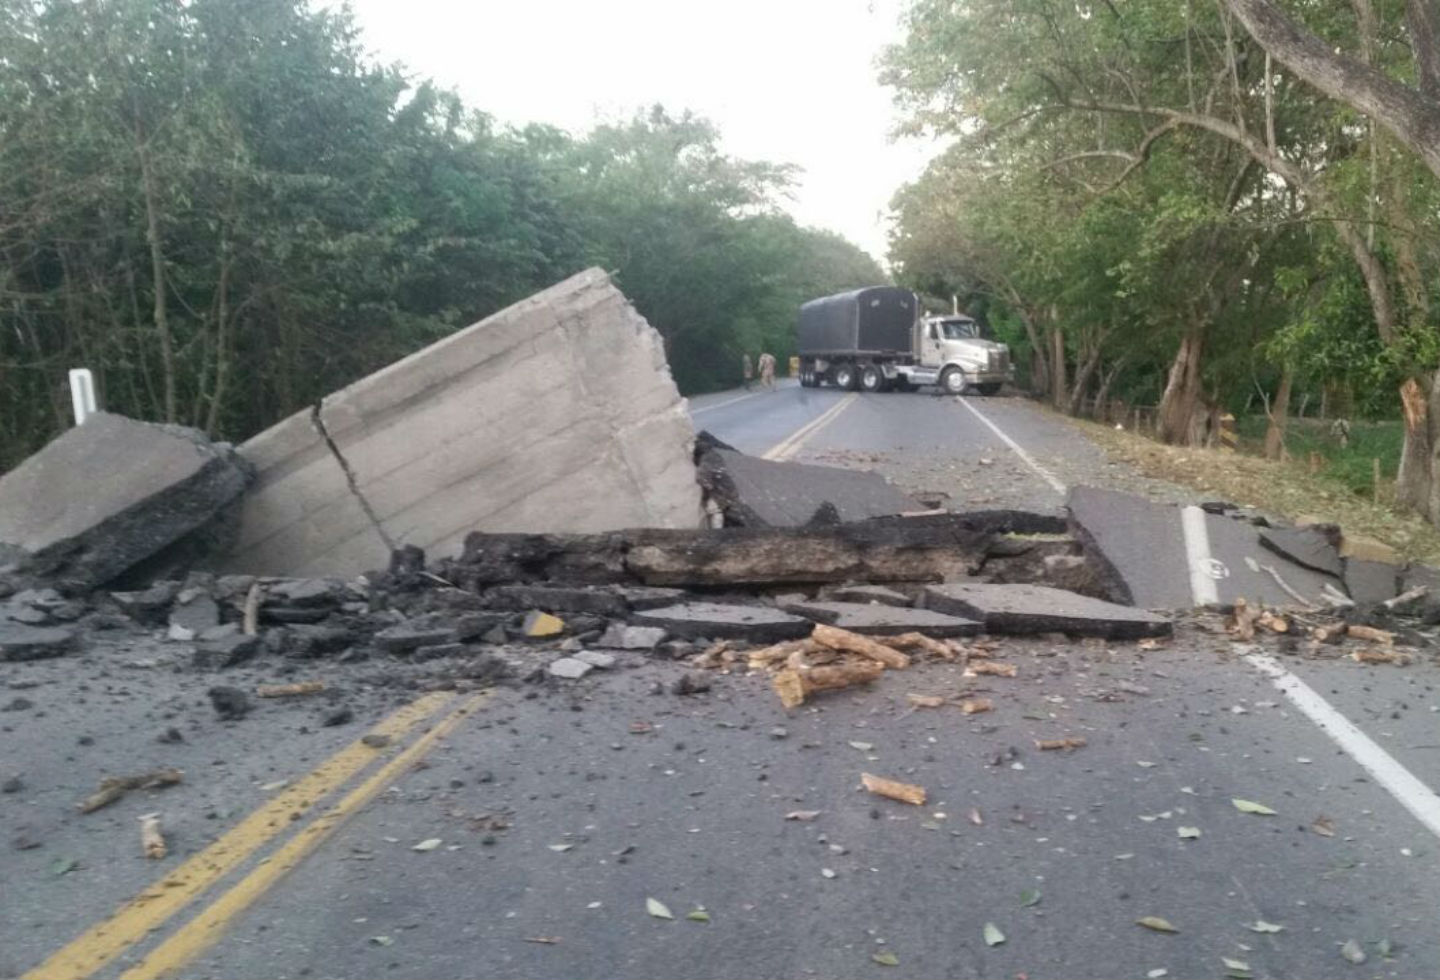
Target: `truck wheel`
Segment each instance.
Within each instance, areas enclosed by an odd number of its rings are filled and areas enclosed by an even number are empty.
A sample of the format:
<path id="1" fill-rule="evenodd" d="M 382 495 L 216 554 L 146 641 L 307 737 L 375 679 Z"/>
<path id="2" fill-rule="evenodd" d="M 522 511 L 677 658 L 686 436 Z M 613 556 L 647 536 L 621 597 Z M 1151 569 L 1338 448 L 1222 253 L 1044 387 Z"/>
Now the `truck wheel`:
<path id="1" fill-rule="evenodd" d="M 1002 384 L 996 382 L 977 384 L 977 388 L 981 395 L 986 396 L 994 396 L 1001 390 Z"/>
<path id="2" fill-rule="evenodd" d="M 940 386 L 947 394 L 956 395 L 962 394 L 969 385 L 963 370 L 954 366 L 945 369 L 940 378 Z"/>
<path id="3" fill-rule="evenodd" d="M 873 365 L 865 365 L 859 371 L 859 387 L 865 392 L 875 392 L 883 390 L 885 379 L 883 373 Z"/>
<path id="4" fill-rule="evenodd" d="M 843 364 L 836 366 L 831 373 L 835 385 L 842 390 L 855 390 L 857 379 L 857 374 L 853 365 Z"/>

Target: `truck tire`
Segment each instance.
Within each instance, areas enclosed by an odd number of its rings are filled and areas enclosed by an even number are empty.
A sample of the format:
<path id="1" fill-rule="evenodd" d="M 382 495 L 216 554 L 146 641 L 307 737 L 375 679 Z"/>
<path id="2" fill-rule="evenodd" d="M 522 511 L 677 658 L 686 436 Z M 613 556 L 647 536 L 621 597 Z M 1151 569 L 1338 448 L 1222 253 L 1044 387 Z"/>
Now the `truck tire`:
<path id="1" fill-rule="evenodd" d="M 976 386 L 980 394 L 984 396 L 994 396 L 1001 390 L 1002 384 L 997 382 L 991 382 L 989 383 L 983 383 Z"/>
<path id="2" fill-rule="evenodd" d="M 848 364 L 839 364 L 833 368 L 831 374 L 834 384 L 840 389 L 849 391 L 855 389 L 857 382 L 857 372 L 854 365 Z"/>
<path id="3" fill-rule="evenodd" d="M 955 366 L 950 366 L 943 371 L 939 380 L 940 386 L 946 394 L 955 395 L 963 395 L 969 384 L 963 370 Z"/>
<path id="4" fill-rule="evenodd" d="M 878 367 L 868 364 L 861 367 L 859 371 L 858 382 L 860 389 L 867 392 L 877 392 L 885 389 L 885 377 Z"/>

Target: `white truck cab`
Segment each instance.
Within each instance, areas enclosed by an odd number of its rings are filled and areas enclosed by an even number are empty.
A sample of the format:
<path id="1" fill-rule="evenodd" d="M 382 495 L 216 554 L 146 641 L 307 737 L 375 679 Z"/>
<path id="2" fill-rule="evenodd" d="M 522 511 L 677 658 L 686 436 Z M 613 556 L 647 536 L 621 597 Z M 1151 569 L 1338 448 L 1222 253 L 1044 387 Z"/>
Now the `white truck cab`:
<path id="1" fill-rule="evenodd" d="M 907 370 L 903 366 L 898 369 L 910 376 L 906 379 L 912 384 L 937 384 L 949 393 L 960 394 L 972 386 L 983 395 L 994 395 L 1005 382 L 1014 380 L 1008 345 L 982 338 L 978 323 L 962 314 L 922 317 L 916 324 L 918 363 Z"/>

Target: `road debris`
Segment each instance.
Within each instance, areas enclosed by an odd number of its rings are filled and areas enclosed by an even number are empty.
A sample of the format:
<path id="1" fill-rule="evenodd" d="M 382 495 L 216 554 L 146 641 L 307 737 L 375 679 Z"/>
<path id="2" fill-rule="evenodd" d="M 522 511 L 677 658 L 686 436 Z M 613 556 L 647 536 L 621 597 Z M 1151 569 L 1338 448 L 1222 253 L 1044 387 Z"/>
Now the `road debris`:
<path id="1" fill-rule="evenodd" d="M 918 708 L 937 708 L 946 703 L 944 697 L 933 695 L 923 695 L 912 693 L 906 693 L 907 700 L 914 706 Z"/>
<path id="2" fill-rule="evenodd" d="M 858 634 L 823 624 L 817 624 L 811 636 L 816 642 L 835 650 L 853 652 L 876 661 L 891 669 L 904 669 L 909 667 L 910 661 L 908 656 L 890 647 Z"/>
<path id="3" fill-rule="evenodd" d="M 116 802 L 132 790 L 161 788 L 178 784 L 183 780 L 183 774 L 181 770 L 173 768 L 161 768 L 135 776 L 109 777 L 103 779 L 97 791 L 78 803 L 77 807 L 81 813 L 90 813 Z"/>
<path id="4" fill-rule="evenodd" d="M 983 938 L 986 945 L 991 947 L 1006 943 L 1006 936 L 994 923 L 986 922 L 983 928 Z"/>
<path id="5" fill-rule="evenodd" d="M 851 663 L 782 670 L 773 677 L 772 684 L 784 707 L 788 709 L 801 705 L 811 694 L 821 691 L 841 689 L 872 682 L 880 677 L 884 670 L 884 665 L 878 662 L 857 662 Z"/>
<path id="6" fill-rule="evenodd" d="M 1395 636 L 1393 632 L 1376 628 L 1362 624 L 1352 623 L 1345 626 L 1345 631 L 1348 636 L 1368 642 L 1380 644 L 1387 647 L 1394 645 Z"/>
<path id="7" fill-rule="evenodd" d="M 1053 740 L 1035 740 L 1034 743 L 1037 749 L 1045 751 L 1056 750 L 1067 751 L 1086 746 L 1088 741 L 1082 737 L 1067 737 Z"/>
<path id="8" fill-rule="evenodd" d="M 1180 931 L 1167 920 L 1161 917 L 1155 916 L 1145 916 L 1135 920 L 1137 924 L 1154 931 L 1168 933 L 1177 933 Z"/>
<path id="9" fill-rule="evenodd" d="M 143 854 L 150 859 L 162 859 L 167 856 L 168 851 L 161 829 L 159 811 L 139 816 L 141 841 Z"/>
<path id="10" fill-rule="evenodd" d="M 872 954 L 871 958 L 876 964 L 889 967 L 895 967 L 899 965 L 899 959 L 895 953 L 888 951 L 880 951 Z"/>
<path id="11" fill-rule="evenodd" d="M 962 700 L 959 705 L 962 712 L 967 715 L 991 711 L 994 707 L 992 699 L 986 698 L 976 698 L 972 699 Z"/>
<path id="12" fill-rule="evenodd" d="M 646 902 L 646 911 L 652 917 L 669 920 L 673 920 L 674 917 L 669 908 L 663 903 L 651 897 L 647 897 Z"/>
<path id="13" fill-rule="evenodd" d="M 1276 815 L 1276 811 L 1269 807 L 1263 804 L 1243 799 L 1232 798 L 1231 802 L 1236 809 L 1244 813 L 1260 815 Z"/>
<path id="14" fill-rule="evenodd" d="M 824 811 L 816 810 L 798 810 L 788 812 L 785 816 L 786 820 L 805 822 L 810 822 L 816 819 Z"/>
<path id="15" fill-rule="evenodd" d="M 1367 649 L 1352 652 L 1351 657 L 1354 661 L 1365 664 L 1387 664 L 1403 666 L 1410 662 L 1410 658 L 1407 654 L 1392 650 L 1380 649 Z"/>
<path id="16" fill-rule="evenodd" d="M 256 696 L 263 698 L 280 698 L 311 695 L 325 691 L 325 683 L 318 681 L 309 681 L 278 685 L 262 685 L 256 688 Z"/>
<path id="17" fill-rule="evenodd" d="M 969 673 L 977 675 L 987 675 L 1014 678 L 1018 673 L 1018 666 L 1012 663 L 986 660 L 970 664 L 967 669 Z"/>
<path id="18" fill-rule="evenodd" d="M 229 686 L 217 686 L 209 689 L 207 694 L 216 712 L 222 720 L 237 720 L 243 718 L 251 709 L 251 704 L 245 692 L 237 688 Z"/>
<path id="19" fill-rule="evenodd" d="M 1354 938 L 1348 940 L 1341 946 L 1340 953 L 1349 962 L 1356 965 L 1362 964 L 1367 961 L 1367 956 L 1362 947 Z"/>
<path id="20" fill-rule="evenodd" d="M 873 794 L 913 805 L 924 805 L 927 797 L 926 791 L 923 787 L 876 776 L 869 773 L 862 773 L 862 782 L 866 790 Z"/>

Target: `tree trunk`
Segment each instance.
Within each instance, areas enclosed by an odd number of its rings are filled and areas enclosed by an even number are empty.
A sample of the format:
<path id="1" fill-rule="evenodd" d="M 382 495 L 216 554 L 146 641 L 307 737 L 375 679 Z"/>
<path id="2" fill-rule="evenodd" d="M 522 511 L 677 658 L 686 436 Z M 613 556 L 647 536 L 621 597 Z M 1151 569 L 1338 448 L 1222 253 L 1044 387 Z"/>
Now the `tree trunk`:
<path id="1" fill-rule="evenodd" d="M 1268 414 L 1269 421 L 1264 442 L 1264 452 L 1267 459 L 1278 460 L 1284 455 L 1286 430 L 1288 419 L 1288 409 L 1292 384 L 1292 372 L 1288 364 L 1283 371 L 1279 387 Z"/>
<path id="2" fill-rule="evenodd" d="M 1204 328 L 1193 328 L 1183 337 L 1169 373 L 1165 390 L 1157 411 L 1157 428 L 1159 437 L 1164 443 L 1187 445 L 1192 443 L 1194 436 L 1194 422 L 1201 392 L 1201 370 L 1204 347 Z"/>
<path id="3" fill-rule="evenodd" d="M 1058 318 L 1052 315 L 1051 323 L 1048 329 L 1048 338 L 1050 343 L 1051 395 L 1052 404 L 1058 409 L 1064 410 L 1067 406 L 1068 392 L 1064 338 L 1058 322 Z"/>
<path id="4" fill-rule="evenodd" d="M 135 130 L 136 150 L 139 160 L 146 217 L 146 235 L 151 261 L 152 286 L 154 295 L 153 316 L 161 354 L 164 422 L 176 422 L 176 383 L 172 336 L 168 319 L 165 262 L 160 235 L 158 193 L 156 188 L 149 150 L 143 131 L 137 121 Z"/>
<path id="5" fill-rule="evenodd" d="M 1077 365 L 1078 370 L 1068 405 L 1068 415 L 1077 416 L 1083 412 L 1085 393 L 1089 386 L 1100 359 L 1100 347 L 1098 343 L 1085 359 L 1083 364 Z"/>
<path id="6" fill-rule="evenodd" d="M 1400 390 L 1405 427 L 1401 461 L 1397 478 L 1396 501 L 1399 506 L 1416 511 L 1432 523 L 1440 524 L 1440 481 L 1435 480 L 1440 468 L 1440 371 L 1426 377 L 1408 379 Z"/>

